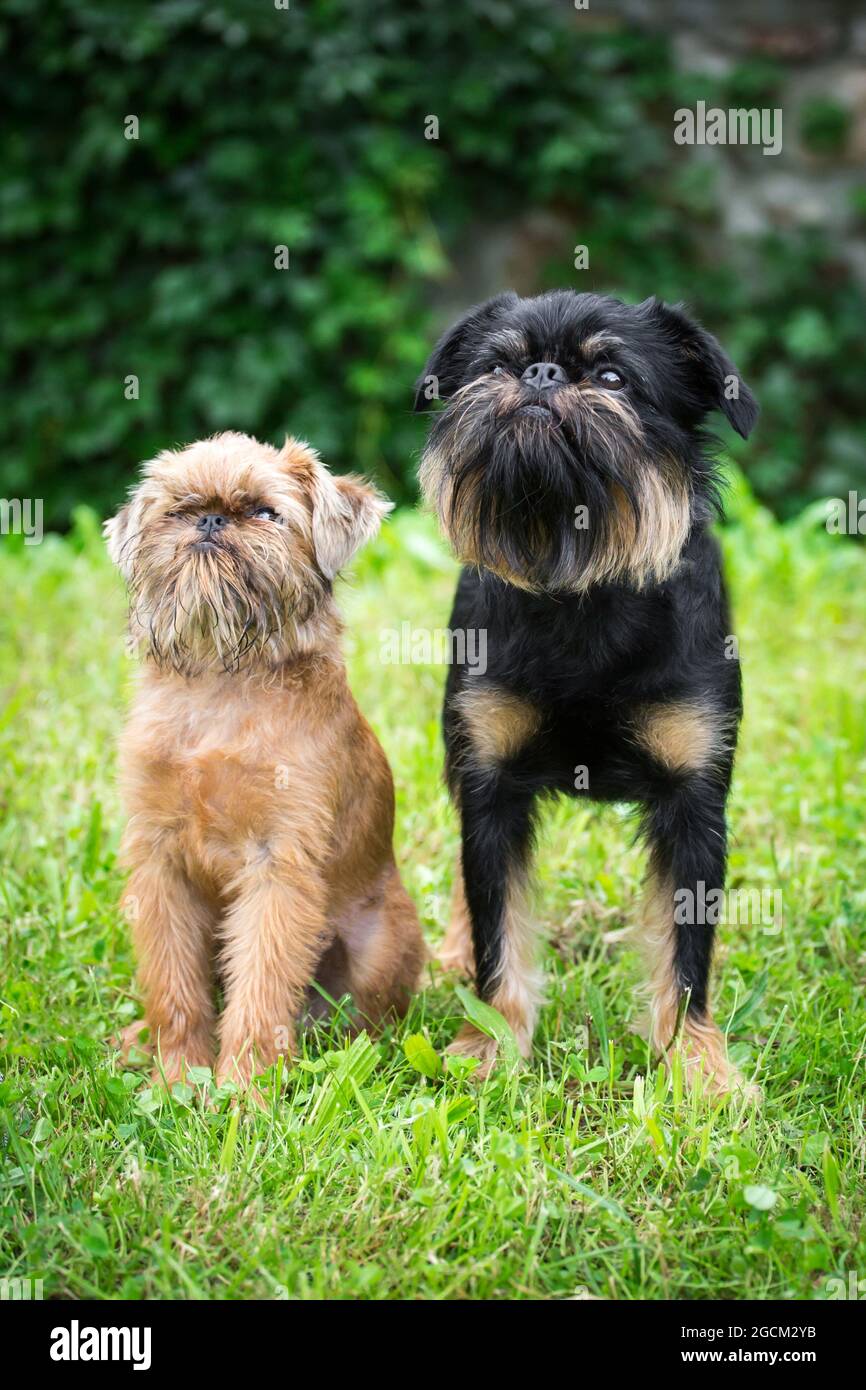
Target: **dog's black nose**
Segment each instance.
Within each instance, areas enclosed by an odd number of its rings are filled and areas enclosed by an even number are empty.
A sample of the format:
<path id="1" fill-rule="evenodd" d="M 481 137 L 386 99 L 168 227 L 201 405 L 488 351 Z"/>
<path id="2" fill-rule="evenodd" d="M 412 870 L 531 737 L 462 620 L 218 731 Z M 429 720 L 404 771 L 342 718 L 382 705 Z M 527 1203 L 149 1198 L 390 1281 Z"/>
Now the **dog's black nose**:
<path id="1" fill-rule="evenodd" d="M 568 379 L 564 371 L 558 364 L 550 362 L 538 362 L 531 365 L 523 372 L 521 380 L 528 385 L 540 390 L 551 388 L 562 384 L 566 384 Z"/>
<path id="2" fill-rule="evenodd" d="M 208 538 L 215 532 L 226 526 L 228 520 L 225 516 L 218 514 L 207 514 L 199 517 L 196 523 L 197 529 L 202 532 L 204 538 Z"/>

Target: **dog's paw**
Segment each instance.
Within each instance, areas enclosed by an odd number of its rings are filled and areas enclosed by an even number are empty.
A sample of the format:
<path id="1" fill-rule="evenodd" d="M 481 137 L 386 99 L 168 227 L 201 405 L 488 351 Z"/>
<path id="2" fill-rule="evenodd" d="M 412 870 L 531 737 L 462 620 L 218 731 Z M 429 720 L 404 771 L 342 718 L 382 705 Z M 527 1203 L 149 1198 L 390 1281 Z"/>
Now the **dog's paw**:
<path id="1" fill-rule="evenodd" d="M 673 1011 L 669 1010 L 654 1020 L 646 1016 L 635 1029 L 645 1036 L 648 1028 L 651 1042 L 671 1071 L 675 1055 L 679 1060 L 685 1084 L 691 1092 L 698 1088 L 709 1100 L 718 1100 L 729 1096 L 755 1104 L 763 1098 L 758 1086 L 746 1080 L 728 1056 L 726 1037 L 711 1018 L 699 1019 L 687 1014 L 677 1037 L 671 1040 L 677 1023 Z"/>
<path id="2" fill-rule="evenodd" d="M 726 1062 L 725 1066 L 708 1075 L 704 1081 L 705 1091 L 715 1098 L 729 1097 L 744 1100 L 751 1104 L 759 1104 L 763 1098 L 761 1088 L 756 1084 L 748 1081 L 733 1063 Z M 694 1084 L 694 1073 L 692 1073 L 692 1084 Z"/>
<path id="3" fill-rule="evenodd" d="M 434 958 L 439 964 L 443 970 L 456 973 L 468 980 L 473 980 L 475 968 L 474 955 L 471 943 L 464 940 L 457 940 L 449 941 L 447 935 L 442 944 L 434 954 Z"/>
<path id="4" fill-rule="evenodd" d="M 237 1053 L 227 1054 L 224 1050 L 220 1055 L 216 1068 L 216 1081 L 218 1086 L 228 1082 L 234 1083 L 240 1091 L 246 1091 L 252 1088 L 255 1080 L 279 1059 L 274 1055 L 263 1056 L 261 1052 L 245 1047 Z M 283 1054 L 286 1067 L 291 1065 L 291 1055 Z"/>
<path id="5" fill-rule="evenodd" d="M 137 1020 L 123 1028 L 120 1033 L 111 1039 L 111 1045 L 119 1049 L 123 1063 L 131 1063 L 140 1062 L 153 1055 L 153 1047 L 149 1039 L 144 1040 L 143 1036 L 148 1030 L 148 1024 L 144 1018 Z"/>
<path id="6" fill-rule="evenodd" d="M 213 1064 L 213 1056 L 208 1043 L 194 1039 L 168 1047 L 161 1044 L 158 1050 L 152 1050 L 154 1064 L 152 1074 L 153 1085 L 163 1084 L 170 1089 L 175 1083 L 188 1081 L 188 1070 L 192 1067 L 210 1068 Z"/>
<path id="7" fill-rule="evenodd" d="M 489 1076 L 497 1060 L 498 1052 L 498 1044 L 495 1038 L 489 1036 L 468 1023 L 463 1025 L 452 1043 L 446 1048 L 446 1052 L 453 1055 L 476 1058 L 481 1065 L 472 1073 L 473 1078 L 484 1080 Z"/>
<path id="8" fill-rule="evenodd" d="M 232 1103 L 237 1104 L 242 1098 L 262 1111 L 268 1109 L 269 1103 L 258 1083 L 258 1078 L 263 1069 L 248 1053 L 237 1057 L 222 1059 L 218 1062 L 216 1073 L 216 1083 L 218 1088 L 231 1082 L 238 1089 Z"/>
<path id="9" fill-rule="evenodd" d="M 759 1086 L 746 1080 L 736 1066 L 726 1057 L 719 1034 L 719 1046 L 705 1047 L 686 1037 L 681 1042 L 681 1053 L 685 1081 L 691 1091 L 700 1086 L 704 1095 L 713 1100 L 719 1100 L 729 1097 L 757 1104 L 763 1097 Z M 671 1066 L 671 1059 L 668 1055 L 667 1062 Z"/>
<path id="10" fill-rule="evenodd" d="M 180 1055 L 171 1053 L 163 1053 L 152 1068 L 151 1075 L 151 1082 L 154 1087 L 163 1086 L 169 1089 L 176 1083 L 185 1081 L 185 1067 L 183 1059 Z"/>

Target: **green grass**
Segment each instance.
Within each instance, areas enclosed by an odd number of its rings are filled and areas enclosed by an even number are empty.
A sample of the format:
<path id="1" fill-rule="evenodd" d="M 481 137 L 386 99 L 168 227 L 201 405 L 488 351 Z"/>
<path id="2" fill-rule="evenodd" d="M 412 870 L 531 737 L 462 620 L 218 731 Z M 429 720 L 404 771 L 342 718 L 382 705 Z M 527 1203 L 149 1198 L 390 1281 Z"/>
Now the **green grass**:
<path id="1" fill-rule="evenodd" d="M 151 1089 L 145 1072 L 125 1070 L 106 1040 L 138 1010 L 115 856 L 121 825 L 112 754 L 132 674 L 122 643 L 123 597 L 86 512 L 70 540 L 1 551 L 0 690 L 2 1028 L 6 1060 L 0 1092 L 0 1275 L 42 1278 L 46 1297 L 559 1297 L 826 1297 L 828 1278 L 866 1269 L 862 1219 L 866 1141 L 863 1110 L 866 820 L 866 554 L 844 538 L 827 536 L 814 513 L 781 529 L 737 487 L 725 538 L 745 680 L 747 709 L 732 803 L 731 884 L 782 890 L 785 922 L 778 932 L 745 925 L 724 928 L 715 995 L 733 1055 L 764 1089 L 760 1108 L 682 1098 L 635 1035 L 637 960 L 627 945 L 610 939 L 634 913 L 643 863 L 623 807 L 601 811 L 557 804 L 545 816 L 539 867 L 539 913 L 548 930 L 548 997 L 531 1062 L 480 1084 L 423 1052 L 411 1065 L 403 1043 L 422 1033 L 439 1059 L 464 1010 L 453 984 L 433 969 L 404 1026 L 375 1045 L 327 1034 L 309 1038 L 298 1066 L 274 1082 L 270 1110 L 201 1104 L 208 1082 L 169 1095 Z M 457 828 L 442 788 L 438 716 L 443 669 L 380 662 L 380 631 L 406 621 L 425 627 L 446 625 L 454 573 L 426 519 L 400 513 L 341 589 L 354 689 L 389 753 L 397 781 L 399 860 L 431 943 L 444 930 Z"/>

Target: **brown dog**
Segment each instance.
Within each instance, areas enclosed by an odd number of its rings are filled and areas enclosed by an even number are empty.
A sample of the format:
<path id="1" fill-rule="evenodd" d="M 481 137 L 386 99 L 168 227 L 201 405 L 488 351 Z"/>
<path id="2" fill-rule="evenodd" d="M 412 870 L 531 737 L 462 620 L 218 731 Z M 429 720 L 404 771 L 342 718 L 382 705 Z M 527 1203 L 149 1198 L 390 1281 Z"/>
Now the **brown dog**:
<path id="1" fill-rule="evenodd" d="M 405 1010 L 425 956 L 417 916 L 399 876 L 391 847 L 395 797 L 387 759 L 350 693 L 340 649 L 341 623 L 331 594 L 334 577 L 361 544 L 374 535 L 389 504 L 358 479 L 330 476 L 312 449 L 291 439 L 280 452 L 241 434 L 227 433 L 153 459 L 127 505 L 105 526 L 109 551 L 130 586 L 130 640 L 143 658 L 141 678 L 121 745 L 121 778 L 129 819 L 123 850 L 130 873 L 125 906 L 132 925 L 151 1039 L 168 1082 L 182 1077 L 184 1065 L 211 1065 L 214 1055 L 215 983 L 224 989 L 216 1078 L 247 1084 L 254 1072 L 293 1050 L 296 1025 L 305 1013 L 322 1008 L 314 980 L 334 999 L 350 992 L 363 1018 L 373 1024 Z M 128 1047 L 143 1029 L 137 1022 L 124 1033 Z"/>

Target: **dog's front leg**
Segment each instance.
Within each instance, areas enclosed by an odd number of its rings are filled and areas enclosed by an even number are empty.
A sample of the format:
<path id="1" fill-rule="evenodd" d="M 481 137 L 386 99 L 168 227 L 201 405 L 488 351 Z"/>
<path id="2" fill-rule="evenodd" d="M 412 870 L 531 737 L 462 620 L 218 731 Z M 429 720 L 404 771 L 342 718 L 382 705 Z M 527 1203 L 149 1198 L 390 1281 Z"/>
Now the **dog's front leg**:
<path id="1" fill-rule="evenodd" d="M 233 1080 L 246 1087 L 254 1074 L 272 1064 L 281 1053 L 290 1056 L 294 1050 L 296 1023 L 326 941 L 325 892 L 316 869 L 301 855 L 270 856 L 243 871 L 236 886 L 233 901 L 222 925 L 224 943 L 222 955 L 226 1000 L 220 1028 L 220 1048 L 217 1081 Z"/>
<path id="2" fill-rule="evenodd" d="M 131 923 L 150 1036 L 149 1050 L 158 1058 L 154 1078 L 164 1075 L 169 1084 L 182 1078 L 185 1066 L 208 1066 L 212 1064 L 214 1015 L 212 967 L 213 915 L 179 865 L 152 845 L 141 851 L 146 856 L 131 872 L 122 906 Z M 125 1030 L 124 1041 L 126 1051 L 135 1043 L 142 1024 L 137 1022 Z"/>
<path id="3" fill-rule="evenodd" d="M 699 1070 L 709 1090 L 721 1094 L 740 1087 L 751 1092 L 727 1057 L 724 1036 L 713 1019 L 709 999 L 709 982 L 714 938 L 723 899 L 726 863 L 725 786 L 699 774 L 649 807 L 644 825 L 650 846 L 650 867 L 642 926 L 642 946 L 648 963 L 652 1043 L 668 1062 L 677 1046 L 682 1049 L 687 1079 L 692 1081 Z"/>
<path id="4" fill-rule="evenodd" d="M 496 768 L 466 773 L 459 791 L 462 826 L 462 866 L 474 948 L 476 985 L 481 998 L 498 1010 L 510 1025 L 522 1055 L 529 1056 L 541 994 L 540 975 L 537 963 L 537 934 L 527 907 L 527 881 L 532 841 L 532 818 L 534 795 L 515 787 L 513 779 Z M 495 1061 L 496 1042 L 471 1025 L 464 1026 L 452 1046 L 454 1052 L 480 1057 L 484 1075 Z"/>

